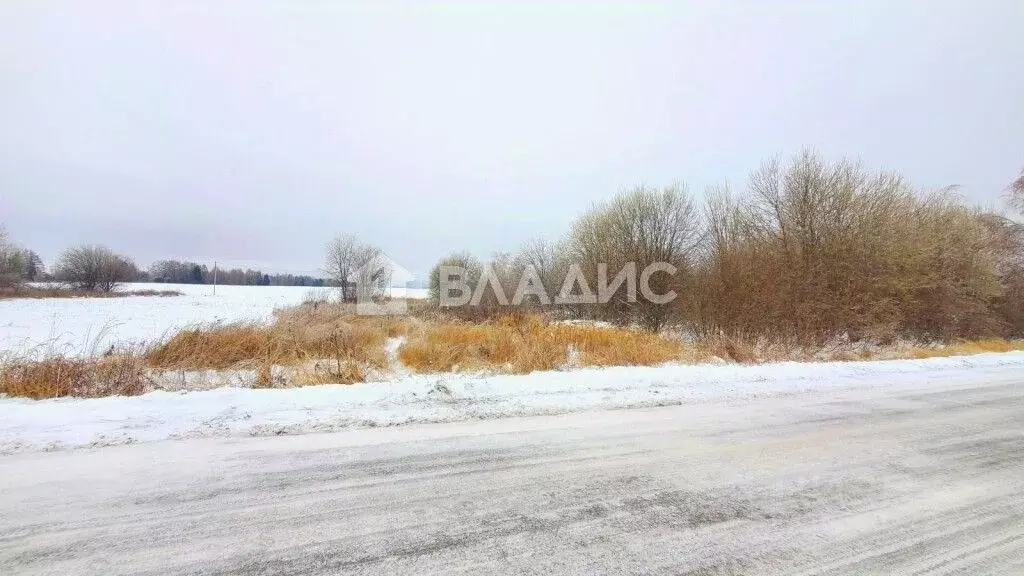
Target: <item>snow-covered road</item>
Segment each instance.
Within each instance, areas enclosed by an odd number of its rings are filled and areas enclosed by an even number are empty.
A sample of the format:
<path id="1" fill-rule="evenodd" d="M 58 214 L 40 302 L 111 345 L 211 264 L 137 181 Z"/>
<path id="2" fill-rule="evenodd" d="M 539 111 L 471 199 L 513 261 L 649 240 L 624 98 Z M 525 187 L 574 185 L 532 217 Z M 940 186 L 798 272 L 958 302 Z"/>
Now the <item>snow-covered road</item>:
<path id="1" fill-rule="evenodd" d="M 243 388 L 225 388 L 191 393 L 157 392 L 130 398 L 31 400 L 0 397 L 0 453 L 158 441 L 170 438 L 262 436 L 318 432 L 419 423 L 430 423 L 695 403 L 723 399 L 741 400 L 767 395 L 819 390 L 863 389 L 932 390 L 963 379 L 994 379 L 1024 375 L 1024 351 L 963 357 L 891 361 L 832 363 L 780 363 L 751 366 L 733 364 L 589 369 L 510 376 L 481 376 L 450 374 L 427 376 L 405 376 L 390 382 L 262 390 Z"/>
<path id="2" fill-rule="evenodd" d="M 565 410 L 570 388 L 579 388 L 579 408 L 654 402 L 658 395 L 677 406 L 372 429 L 269 438 L 195 438 L 138 445 L 0 456 L 0 574 L 151 575 L 180 574 L 269 575 L 404 574 L 1024 574 L 1024 377 L 1021 354 L 928 362 L 596 371 L 453 383 L 451 399 L 403 397 L 429 381 L 366 397 L 376 386 L 293 391 L 196 393 L 173 400 L 164 396 L 95 404 L 67 401 L 68 428 L 88 422 L 129 435 L 131 422 L 145 440 L 166 432 L 167 422 L 205 406 L 224 412 L 225 434 L 276 421 L 337 423 L 331 418 L 382 420 L 420 415 L 437 419 L 457 419 L 516 411 Z M 174 424 L 183 432 L 199 421 L 183 419 Z M 48 422 L 53 438 L 63 435 L 56 420 Z M 237 393 L 234 413 L 223 402 Z"/>

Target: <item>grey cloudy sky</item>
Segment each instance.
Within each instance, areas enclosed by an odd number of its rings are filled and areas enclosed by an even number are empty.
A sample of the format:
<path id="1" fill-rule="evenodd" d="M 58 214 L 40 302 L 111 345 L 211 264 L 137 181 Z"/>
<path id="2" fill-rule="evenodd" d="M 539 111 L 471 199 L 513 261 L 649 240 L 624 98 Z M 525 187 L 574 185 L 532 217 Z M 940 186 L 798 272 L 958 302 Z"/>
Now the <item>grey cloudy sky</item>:
<path id="1" fill-rule="evenodd" d="M 335 232 L 350 231 L 382 247 L 409 270 L 426 270 L 441 254 L 462 247 L 480 254 L 515 248 L 531 235 L 558 236 L 582 209 L 631 185 L 687 182 L 696 193 L 725 179 L 738 186 L 763 158 L 812 146 L 828 156 L 853 155 L 869 166 L 899 169 L 922 188 L 958 183 L 969 200 L 991 205 L 1024 164 L 1024 2 L 892 2 L 469 3 L 277 1 L 64 1 L 0 0 L 0 217 L 15 238 L 50 259 L 72 242 L 104 243 L 146 264 L 163 256 L 258 264 L 277 271 L 317 272 L 324 244 Z"/>

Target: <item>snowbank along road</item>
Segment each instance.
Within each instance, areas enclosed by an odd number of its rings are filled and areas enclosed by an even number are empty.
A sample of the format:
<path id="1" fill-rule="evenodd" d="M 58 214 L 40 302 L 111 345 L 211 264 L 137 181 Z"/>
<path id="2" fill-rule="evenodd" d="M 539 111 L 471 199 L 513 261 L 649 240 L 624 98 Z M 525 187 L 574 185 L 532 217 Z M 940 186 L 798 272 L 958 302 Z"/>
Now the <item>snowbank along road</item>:
<path id="1" fill-rule="evenodd" d="M 5 574 L 472 574 L 528 573 L 545 574 L 1024 574 L 1024 373 L 937 376 L 930 386 L 861 386 L 783 391 L 742 398 L 711 398 L 676 406 L 346 431 L 277 438 L 199 438 L 104 448 L 10 454 L 0 458 L 0 573 Z"/>
<path id="2" fill-rule="evenodd" d="M 524 375 L 444 374 L 406 375 L 393 381 L 354 385 L 332 385 L 277 389 L 253 389 L 229 387 L 190 393 L 158 391 L 135 397 L 111 397 L 85 400 L 68 398 L 39 401 L 18 398 L 0 398 L 0 454 L 18 452 L 141 443 L 170 439 L 222 436 L 269 436 L 345 430 L 356 428 L 547 415 L 606 409 L 641 408 L 729 399 L 738 400 L 766 395 L 853 387 L 931 390 L 949 380 L 963 378 L 986 379 L 1024 373 L 1024 351 L 959 357 L 867 362 L 774 363 L 759 365 L 671 365 L 651 367 L 622 367 L 540 372 Z"/>

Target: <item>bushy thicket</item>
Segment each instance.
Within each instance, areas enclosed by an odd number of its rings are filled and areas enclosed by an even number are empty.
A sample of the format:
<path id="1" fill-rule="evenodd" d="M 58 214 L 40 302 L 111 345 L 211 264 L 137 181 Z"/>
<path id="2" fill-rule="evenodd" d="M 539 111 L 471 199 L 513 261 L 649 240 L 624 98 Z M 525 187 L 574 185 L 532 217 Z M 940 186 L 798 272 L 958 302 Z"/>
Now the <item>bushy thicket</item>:
<path id="1" fill-rule="evenodd" d="M 577 265 L 590 289 L 596 291 L 631 261 L 640 270 L 653 261 L 670 263 L 677 273 L 651 275 L 650 286 L 657 295 L 674 290 L 679 296 L 666 305 L 639 299 L 629 302 L 627 284 L 618 285 L 608 303 L 571 305 L 531 302 L 561 316 L 598 319 L 656 329 L 671 325 L 701 336 L 773 337 L 808 344 L 843 337 L 884 342 L 899 336 L 928 339 L 1024 335 L 1024 226 L 1006 217 L 967 206 L 952 188 L 920 194 L 897 173 L 870 171 L 849 160 L 830 163 L 807 151 L 786 163 L 772 159 L 753 172 L 744 191 L 737 193 L 724 186 L 709 190 L 703 209 L 698 209 L 683 187 L 637 188 L 589 210 L 575 222 L 565 240 L 555 243 L 530 243 L 516 255 L 502 255 L 480 270 L 494 270 L 510 300 L 525 266 L 534 265 L 550 294 L 557 292 L 568 270 Z M 484 306 L 455 309 L 456 314 L 492 315 L 510 310 L 503 302 L 483 301 Z"/>
<path id="2" fill-rule="evenodd" d="M 1012 264 L 1019 256 L 1020 228 L 999 216 L 969 208 L 949 189 L 919 196 L 895 173 L 871 173 L 848 161 L 829 164 L 807 152 L 784 167 L 777 161 L 768 162 L 753 174 L 746 194 L 734 198 L 726 188 L 712 193 L 707 210 L 708 236 L 687 316 L 698 331 L 749 334 L 771 333 L 804 340 L 820 340 L 847 333 L 851 338 L 890 339 L 898 335 L 937 338 L 1005 334 L 1015 321 L 1000 311 L 998 303 L 1013 289 Z"/>
<path id="3" fill-rule="evenodd" d="M 56 280 L 74 287 L 79 290 L 109 292 L 113 291 L 119 284 L 132 281 L 138 274 L 138 269 L 130 258 L 116 253 L 106 247 L 97 245 L 87 245 L 70 248 L 61 254 L 54 265 L 53 275 Z"/>

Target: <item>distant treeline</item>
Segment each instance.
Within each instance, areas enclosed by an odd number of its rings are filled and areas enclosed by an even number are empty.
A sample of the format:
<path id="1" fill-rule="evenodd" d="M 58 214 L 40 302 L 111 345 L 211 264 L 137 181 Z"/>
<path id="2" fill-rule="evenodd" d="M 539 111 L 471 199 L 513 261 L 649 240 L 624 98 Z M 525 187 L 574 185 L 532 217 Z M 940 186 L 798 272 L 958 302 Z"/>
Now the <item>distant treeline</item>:
<path id="1" fill-rule="evenodd" d="M 238 268 L 222 269 L 217 268 L 216 273 L 216 283 L 223 285 L 268 286 L 307 286 L 314 287 L 329 286 L 330 282 L 322 278 L 305 275 L 283 274 L 268 274 L 259 270 Z M 208 266 L 194 262 L 170 260 L 163 260 L 153 263 L 147 272 L 140 272 L 135 281 L 144 282 L 188 284 L 213 284 L 215 277 L 214 270 Z"/>
<path id="2" fill-rule="evenodd" d="M 306 286 L 313 287 L 336 286 L 338 282 L 308 275 L 282 274 L 267 274 L 260 270 L 235 268 L 212 270 L 210 266 L 188 261 L 164 260 L 152 264 L 148 270 L 140 269 L 132 259 L 99 245 L 85 245 L 72 247 L 64 251 L 48 269 L 38 254 L 11 241 L 4 228 L 0 224 L 0 289 L 16 288 L 27 282 L 58 282 L 71 285 L 81 290 L 111 291 L 118 285 L 126 282 L 196 284 L 211 284 L 234 285 L 261 286 Z"/>

